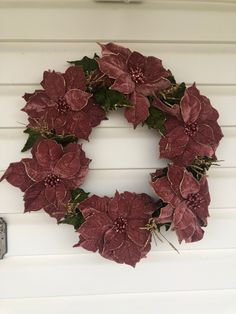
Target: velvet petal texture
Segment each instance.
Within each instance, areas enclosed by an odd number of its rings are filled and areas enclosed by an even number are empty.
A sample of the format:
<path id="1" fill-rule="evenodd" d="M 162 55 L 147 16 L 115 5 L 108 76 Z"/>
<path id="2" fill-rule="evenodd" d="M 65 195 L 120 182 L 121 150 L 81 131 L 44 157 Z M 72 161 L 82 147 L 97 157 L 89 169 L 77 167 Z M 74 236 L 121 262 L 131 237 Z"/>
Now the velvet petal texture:
<path id="1" fill-rule="evenodd" d="M 194 83 L 191 87 L 187 88 L 179 106 L 179 112 L 176 112 L 176 105 L 172 110 L 168 109 L 168 113 L 173 116 L 168 117 L 165 123 L 166 132 L 165 136 L 160 139 L 160 156 L 171 160 L 175 163 L 181 166 L 185 166 L 191 164 L 197 156 L 201 156 L 214 157 L 215 155 L 216 149 L 223 135 L 217 121 L 218 117 L 218 113 L 211 105 L 209 99 L 201 95 L 195 85 Z M 160 101 L 155 103 L 157 107 L 161 109 Z"/>
<path id="2" fill-rule="evenodd" d="M 39 130 L 42 132 L 54 132 L 58 135 L 74 135 L 79 138 L 87 140 L 91 132 L 93 126 L 97 125 L 106 118 L 103 109 L 96 105 L 96 104 L 90 93 L 86 92 L 86 79 L 82 68 L 78 66 L 71 66 L 64 73 L 45 71 L 41 84 L 45 90 L 36 91 L 32 94 L 26 94 L 24 97 L 27 102 L 22 110 L 28 114 L 29 118 L 29 123 L 28 127 Z"/>
<path id="3" fill-rule="evenodd" d="M 207 181 L 205 176 L 202 177 L 200 181 L 197 181 L 190 172 L 188 172 L 185 168 L 173 165 L 169 165 L 168 168 L 167 176 L 163 176 L 158 178 L 153 177 L 151 184 L 157 194 L 166 205 L 161 210 L 160 216 L 156 220 L 157 223 L 172 223 L 172 229 L 176 231 L 179 241 L 192 242 L 201 240 L 204 233 L 202 227 L 207 225 L 207 217 L 209 216 L 208 207 L 210 200 Z"/>
<path id="4" fill-rule="evenodd" d="M 113 198 L 93 196 L 80 203 L 80 209 L 86 221 L 77 229 L 80 234 L 80 240 L 78 245 L 88 250 L 97 251 L 104 257 L 119 263 L 125 263 L 134 267 L 137 262 L 147 254 L 150 249 L 151 233 L 143 227 L 148 223 L 155 208 L 154 202 L 147 194 L 138 194 L 127 192 L 119 194 L 117 191 Z"/>
<path id="5" fill-rule="evenodd" d="M 5 179 L 10 183 L 25 192 L 24 198 L 25 204 L 25 211 L 36 211 L 43 208 L 52 216 L 58 219 L 62 218 L 66 213 L 66 207 L 63 205 L 67 204 L 70 198 L 70 190 L 74 189 L 82 184 L 88 171 L 88 168 L 90 161 L 85 155 L 80 145 L 73 143 L 69 144 L 64 148 L 52 140 L 41 140 L 35 144 L 32 150 L 32 158 L 22 159 L 20 162 L 11 164 L 10 165 L 1 179 Z"/>

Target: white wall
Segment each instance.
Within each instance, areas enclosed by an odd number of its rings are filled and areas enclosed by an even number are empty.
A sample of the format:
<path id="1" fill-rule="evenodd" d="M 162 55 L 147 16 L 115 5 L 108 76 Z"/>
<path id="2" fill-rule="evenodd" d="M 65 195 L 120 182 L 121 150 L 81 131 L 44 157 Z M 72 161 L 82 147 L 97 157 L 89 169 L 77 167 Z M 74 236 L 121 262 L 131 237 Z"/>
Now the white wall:
<path id="1" fill-rule="evenodd" d="M 173 71 L 178 81 L 190 83 L 196 81 L 202 93 L 211 98 L 213 105 L 220 111 L 220 122 L 225 136 L 218 151 L 218 159 L 222 159 L 221 167 L 211 169 L 209 180 L 212 199 L 210 210 L 211 216 L 205 237 L 201 242 L 179 246 L 173 234 L 167 234 L 169 238 L 181 252 L 178 256 L 165 242 L 154 246 L 148 258 L 139 263 L 136 268 L 116 264 L 81 249 L 73 249 L 72 245 L 78 240 L 71 226 L 58 226 L 55 221 L 42 212 L 23 215 L 22 193 L 5 182 L 0 184 L 0 216 L 4 217 L 8 224 L 9 251 L 4 260 L 0 262 L 0 314 L 99 313 L 107 314 L 146 313 L 232 314 L 236 312 L 236 208 L 236 144 L 236 1 L 145 1 L 142 5 L 110 4 L 96 4 L 91 0 L 86 1 L 0 0 L 0 148 L 0 169 L 2 174 L 9 162 L 18 160 L 27 154 L 21 154 L 20 150 L 25 140 L 20 122 L 26 123 L 26 116 L 18 110 L 25 104 L 21 97 L 25 91 L 33 91 L 38 85 L 45 69 L 65 70 L 68 61 L 100 51 L 95 41 L 116 41 L 140 52 L 162 58 L 165 66 Z M 94 193 L 113 195 L 115 189 L 152 193 L 148 185 L 149 173 L 155 168 L 163 165 L 163 161 L 157 159 L 158 141 L 154 132 L 141 128 L 134 131 L 125 121 L 120 113 L 114 113 L 110 119 L 94 130 L 90 143 L 83 145 L 88 155 L 94 159 L 84 188 Z"/>

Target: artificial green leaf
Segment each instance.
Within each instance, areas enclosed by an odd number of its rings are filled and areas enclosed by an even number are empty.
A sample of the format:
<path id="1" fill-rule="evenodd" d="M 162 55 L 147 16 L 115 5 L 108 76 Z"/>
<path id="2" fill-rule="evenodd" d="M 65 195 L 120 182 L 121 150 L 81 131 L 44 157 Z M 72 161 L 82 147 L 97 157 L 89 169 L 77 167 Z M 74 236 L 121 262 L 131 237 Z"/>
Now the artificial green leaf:
<path id="1" fill-rule="evenodd" d="M 77 212 L 70 213 L 65 216 L 65 218 L 64 218 L 57 223 L 61 224 L 66 224 L 73 225 L 76 230 L 78 229 L 85 220 L 83 217 L 82 213 L 77 209 Z"/>
<path id="2" fill-rule="evenodd" d="M 165 131 L 164 124 L 166 118 L 164 113 L 156 107 L 150 106 L 149 109 L 149 116 L 145 121 L 144 123 L 148 125 L 149 128 L 151 128 L 159 130 L 162 135 Z"/>
<path id="3" fill-rule="evenodd" d="M 176 81 L 173 75 L 172 75 L 166 78 L 173 84 L 176 84 Z"/>
<path id="4" fill-rule="evenodd" d="M 186 88 L 185 82 L 180 84 L 174 84 L 168 89 L 164 91 L 160 92 L 160 98 L 165 104 L 169 106 L 173 106 L 175 104 L 179 104 L 181 100 L 184 95 Z"/>
<path id="5" fill-rule="evenodd" d="M 78 203 L 79 203 L 86 199 L 90 193 L 86 192 L 82 189 L 78 188 L 75 189 L 71 191 L 72 202 L 77 204 Z"/>
<path id="6" fill-rule="evenodd" d="M 78 141 L 78 138 L 74 135 L 68 135 L 64 136 L 56 135 L 54 136 L 53 136 L 50 138 L 55 140 L 55 141 L 63 146 L 65 146 L 69 144 L 69 143 L 73 143 Z"/>
<path id="7" fill-rule="evenodd" d="M 98 57 L 95 53 L 93 58 L 90 58 L 86 56 L 84 57 L 80 60 L 72 61 L 68 61 L 68 63 L 73 64 L 77 66 L 82 66 L 83 69 L 86 75 L 89 75 L 91 72 L 96 70 L 97 68 L 98 70 L 98 64 L 96 60 L 94 59 Z"/>
<path id="8" fill-rule="evenodd" d="M 94 92 L 94 97 L 97 103 L 107 112 L 110 110 L 116 110 L 117 108 L 124 107 L 132 107 L 132 104 L 130 100 L 123 94 L 117 91 L 110 89 L 106 87 L 102 87 L 100 88 Z"/>
<path id="9" fill-rule="evenodd" d="M 40 132 L 37 131 L 33 129 L 29 128 L 28 128 L 23 132 L 27 134 L 28 134 L 28 138 L 22 150 L 20 151 L 23 152 L 24 152 L 32 148 L 35 143 L 41 136 Z"/>
<path id="10" fill-rule="evenodd" d="M 196 179 L 199 180 L 203 177 L 202 176 L 206 175 L 206 173 L 210 168 L 212 165 L 217 166 L 219 166 L 217 159 L 213 157 L 213 158 L 205 156 L 199 156 L 195 158 L 191 165 L 187 166 L 187 170 L 191 172 Z"/>

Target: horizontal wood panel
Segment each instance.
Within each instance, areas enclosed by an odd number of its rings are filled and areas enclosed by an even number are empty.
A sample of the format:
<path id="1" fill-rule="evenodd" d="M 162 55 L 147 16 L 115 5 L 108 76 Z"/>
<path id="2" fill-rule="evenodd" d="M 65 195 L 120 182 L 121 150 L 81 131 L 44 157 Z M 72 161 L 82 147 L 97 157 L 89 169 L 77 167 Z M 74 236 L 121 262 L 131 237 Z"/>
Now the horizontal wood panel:
<path id="1" fill-rule="evenodd" d="M 236 84 L 236 78 L 235 74 L 236 66 L 236 60 L 235 56 L 236 50 L 236 45 L 204 44 L 181 44 L 133 43 L 122 43 L 131 49 L 136 50 L 146 55 L 153 55 L 162 59 L 165 67 L 171 70 L 178 81 L 183 81 L 190 83 L 195 82 L 205 84 Z M 68 65 L 65 61 L 72 60 L 77 60 L 81 58 L 85 55 L 92 56 L 94 52 L 100 53 L 100 47 L 95 43 L 51 43 L 43 43 L 0 43 L 0 84 L 33 84 L 38 84 L 42 79 L 43 71 L 50 69 L 63 72 Z"/>
<path id="2" fill-rule="evenodd" d="M 49 217 L 46 213 L 40 212 L 36 213 L 24 214 L 10 214 L 2 216 L 8 225 L 8 252 L 7 256 L 29 255 L 78 254 L 90 253 L 83 249 L 71 247 L 78 242 L 78 233 L 75 232 L 72 226 L 66 225 L 57 225 L 56 220 Z M 175 233 L 171 231 L 163 233 L 179 251 L 181 255 L 184 250 L 202 250 L 225 249 L 236 249 L 236 231 L 235 227 L 236 221 L 236 209 L 210 209 L 210 217 L 208 221 L 208 226 L 205 230 L 205 235 L 203 240 L 199 242 L 188 244 L 183 243 L 180 245 L 177 240 Z M 152 251 L 162 252 L 163 251 L 172 251 L 173 249 L 169 246 L 167 242 L 161 242 L 157 240 L 157 244 L 153 243 Z"/>
<path id="3" fill-rule="evenodd" d="M 27 115 L 19 110 L 24 106 L 25 102 L 22 96 L 26 92 L 32 92 L 40 86 L 0 86 L 0 107 L 5 109 L 1 112 L 0 121 L 0 128 L 9 127 L 20 127 L 22 123 L 27 124 Z M 210 98 L 212 105 L 218 110 L 220 115 L 219 119 L 219 123 L 223 126 L 231 126 L 236 125 L 236 121 L 235 117 L 232 113 L 236 107 L 236 86 L 198 86 L 202 94 Z M 109 113 L 109 120 L 103 122 L 99 127 L 132 127 L 130 123 L 129 125 L 126 120 L 121 113 L 122 109 L 118 111 Z"/>
<path id="4" fill-rule="evenodd" d="M 160 3 L 144 3 L 140 5 L 131 4 L 128 6 L 124 4 L 109 4 L 88 2 L 78 3 L 73 2 L 71 6 L 67 3 L 57 7 L 52 3 L 49 2 L 45 7 L 31 3 L 28 6 L 15 3 L 14 10 L 10 7 L 4 6 L 3 2 L 0 14 L 0 38 L 4 40 L 22 39 L 49 39 L 106 40 L 110 39 L 131 40 L 154 40 L 175 41 L 180 40 L 184 41 L 188 40 L 193 41 L 235 41 L 235 32 L 236 28 L 235 21 L 236 15 L 235 8 L 226 4 L 212 4 L 199 2 L 191 3 L 168 3 L 164 2 Z M 114 27 L 107 27 L 111 25 Z"/>
<path id="5" fill-rule="evenodd" d="M 111 314 L 112 307 L 112 314 L 129 314 L 131 313 L 142 314 L 146 312 L 150 314 L 156 314 L 158 308 L 158 312 L 169 314 L 173 313 L 180 314 L 194 314 L 205 313 L 203 309 L 208 309 L 206 314 L 222 314 L 222 313 L 231 314 L 235 314 L 235 306 L 236 290 L 209 290 L 207 291 L 195 291 L 173 292 L 138 294 L 101 295 L 93 296 L 43 298 L 5 299 L 0 300 L 0 307 L 4 314 L 49 314 L 53 313 L 62 314 L 68 313 L 68 308 L 70 314 L 78 314 L 78 309 L 82 312 L 89 314 L 95 313 Z M 114 304 L 119 304 L 119 306 L 114 306 Z"/>
<path id="6" fill-rule="evenodd" d="M 130 168 L 156 168 L 165 166 L 167 162 L 163 159 L 159 159 L 159 144 L 160 136 L 157 131 L 151 130 L 146 127 L 138 127 L 137 129 L 127 128 L 95 128 L 90 137 L 90 141 L 81 141 L 87 156 L 92 159 L 90 166 L 91 169 Z M 21 129 L 0 129 L 0 146 L 7 148 L 7 154 L 1 155 L 0 166 L 0 170 L 5 170 L 8 166 L 10 162 L 16 161 L 26 157 L 32 156 L 29 152 L 23 153 L 20 151 L 26 141 L 27 137 Z M 234 157 L 236 153 L 236 147 L 235 143 L 236 133 L 236 128 L 230 127 L 228 128 L 223 128 L 224 138 L 223 138 L 217 151 L 218 160 L 223 160 L 219 163 L 224 167 L 236 167 L 236 160 Z"/>
<path id="7" fill-rule="evenodd" d="M 135 269 L 125 265 L 120 265 L 100 257 L 98 254 L 42 256 L 28 257 L 9 257 L 4 259 L 1 263 L 0 271 L 1 281 L 4 289 L 1 289 L 0 298 L 44 297 L 59 296 L 103 294 L 126 293 L 138 293 L 175 291 L 223 289 L 235 289 L 236 284 L 235 269 L 236 255 L 234 250 L 219 250 L 208 252 L 210 251 L 200 251 L 182 252 L 180 255 L 175 252 L 157 252 L 149 254 L 149 257 L 141 261 Z M 167 278 L 174 278 L 174 280 L 167 280 Z"/>
<path id="8" fill-rule="evenodd" d="M 91 170 L 88 175 L 85 182 L 82 187 L 83 188 L 93 194 L 113 196 L 116 190 L 121 191 L 129 191 L 139 193 L 147 193 L 152 196 L 156 197 L 149 184 L 150 178 L 150 173 L 153 169 L 146 169 L 132 170 L 128 169 L 126 170 Z M 211 208 L 236 208 L 236 195 L 235 191 L 236 181 L 236 169 L 228 169 L 211 169 L 209 175 L 209 187 L 211 195 Z M 23 198 L 22 200 L 23 195 L 21 191 L 8 184 L 6 181 L 0 182 L 0 193 L 1 197 L 0 208 L 0 213 L 22 213 L 24 209 Z"/>

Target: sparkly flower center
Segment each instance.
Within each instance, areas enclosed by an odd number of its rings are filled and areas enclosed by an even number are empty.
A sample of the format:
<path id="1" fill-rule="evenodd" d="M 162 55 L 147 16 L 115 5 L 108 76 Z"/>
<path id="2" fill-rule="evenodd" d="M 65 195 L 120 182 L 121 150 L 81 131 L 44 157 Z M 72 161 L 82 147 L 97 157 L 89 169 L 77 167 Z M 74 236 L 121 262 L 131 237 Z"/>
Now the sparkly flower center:
<path id="1" fill-rule="evenodd" d="M 197 123 L 188 123 L 184 125 L 185 130 L 185 134 L 189 135 L 187 136 L 192 136 L 197 132 L 198 128 L 198 127 Z"/>
<path id="2" fill-rule="evenodd" d="M 138 84 L 139 83 L 144 83 L 144 75 L 142 71 L 139 67 L 135 68 L 132 68 L 130 71 L 131 77 L 134 82 Z"/>
<path id="3" fill-rule="evenodd" d="M 121 233 L 125 232 L 127 224 L 127 220 L 122 217 L 118 217 L 115 221 L 114 224 L 115 230 L 117 233 Z"/>
<path id="4" fill-rule="evenodd" d="M 61 180 L 60 179 L 57 175 L 51 174 L 49 174 L 44 180 L 44 184 L 45 186 L 49 186 L 53 187 L 59 184 Z"/>
<path id="5" fill-rule="evenodd" d="M 196 212 L 199 208 L 201 204 L 202 199 L 199 193 L 195 193 L 197 194 L 190 194 L 187 199 L 187 204 L 189 209 L 190 209 L 194 212 Z"/>
<path id="6" fill-rule="evenodd" d="M 60 114 L 64 114 L 64 115 L 68 112 L 69 108 L 69 106 L 66 101 L 64 97 L 60 97 L 57 101 L 57 110 Z"/>

